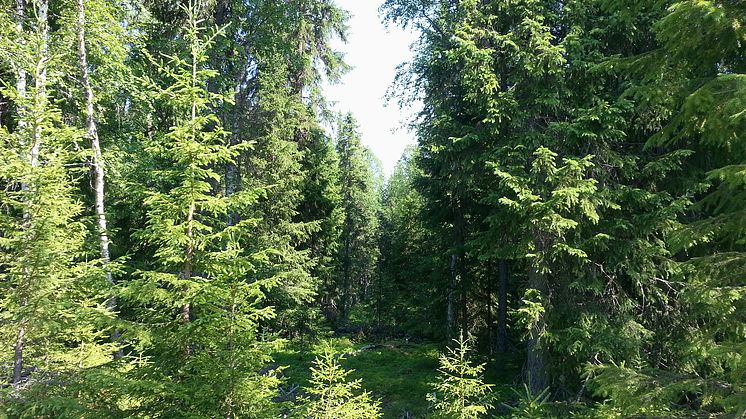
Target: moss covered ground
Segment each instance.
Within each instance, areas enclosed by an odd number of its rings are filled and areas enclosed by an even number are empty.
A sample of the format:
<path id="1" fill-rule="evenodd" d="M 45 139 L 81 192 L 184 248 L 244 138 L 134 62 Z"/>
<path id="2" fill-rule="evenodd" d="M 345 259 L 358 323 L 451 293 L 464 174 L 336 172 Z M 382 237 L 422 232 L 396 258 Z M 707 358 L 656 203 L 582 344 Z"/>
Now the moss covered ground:
<path id="1" fill-rule="evenodd" d="M 312 344 L 288 343 L 274 355 L 275 362 L 285 368 L 283 372 L 287 385 L 307 386 L 310 375 L 310 367 L 317 354 L 321 352 L 324 342 L 333 346 L 336 353 L 344 354 L 343 367 L 355 371 L 349 376 L 353 379 L 361 379 L 363 388 L 381 400 L 385 418 L 426 418 L 429 410 L 426 394 L 431 390 L 429 384 L 436 379 L 439 355 L 443 349 L 441 345 L 430 343 L 411 343 L 403 340 L 369 341 L 344 336 L 331 338 Z M 509 398 L 512 393 L 509 389 L 517 373 L 516 366 L 503 364 L 498 360 L 483 359 L 487 364 L 486 380 L 494 385 L 497 393 Z"/>

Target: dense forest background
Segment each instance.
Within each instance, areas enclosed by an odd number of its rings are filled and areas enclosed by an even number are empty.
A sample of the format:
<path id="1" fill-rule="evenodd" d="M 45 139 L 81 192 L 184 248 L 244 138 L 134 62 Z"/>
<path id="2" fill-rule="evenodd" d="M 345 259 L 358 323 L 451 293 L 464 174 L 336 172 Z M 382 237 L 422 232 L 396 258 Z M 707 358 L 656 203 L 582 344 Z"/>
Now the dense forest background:
<path id="1" fill-rule="evenodd" d="M 386 180 L 375 156 L 363 144 L 354 116 L 335 114 L 323 96 L 323 83 L 338 81 L 348 68 L 332 41 L 346 38 L 348 14 L 331 0 L 0 0 L 0 418 L 234 418 L 589 417 L 745 417 L 746 405 L 746 2 L 739 0 L 386 0 L 380 9 L 383 21 L 418 32 L 413 61 L 401 65 L 391 99 L 424 104 L 411 125 L 418 138 Z"/>

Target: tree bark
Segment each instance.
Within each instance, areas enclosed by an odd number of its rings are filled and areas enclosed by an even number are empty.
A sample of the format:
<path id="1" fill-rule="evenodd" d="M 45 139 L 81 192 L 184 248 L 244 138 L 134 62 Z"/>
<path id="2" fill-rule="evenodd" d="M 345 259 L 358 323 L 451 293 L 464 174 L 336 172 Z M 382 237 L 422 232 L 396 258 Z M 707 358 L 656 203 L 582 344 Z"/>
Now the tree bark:
<path id="1" fill-rule="evenodd" d="M 12 384 L 17 384 L 21 381 L 23 365 L 23 354 L 26 330 L 25 322 L 21 320 L 16 336 L 16 341 L 14 345 L 14 363 Z M 23 65 L 18 65 L 16 69 L 16 91 L 21 103 L 15 104 L 19 115 L 25 112 L 26 103 L 23 103 L 26 95 L 26 71 Z M 19 33 L 23 33 L 24 29 L 25 11 L 25 0 L 16 0 L 16 9 L 15 13 L 16 27 Z M 25 128 L 25 120 L 20 116 L 17 128 L 19 131 Z M 24 220 L 29 219 L 28 211 L 24 215 Z M 21 185 L 22 190 L 28 189 L 28 185 Z M 21 306 L 25 305 L 21 298 Z"/>
<path id="2" fill-rule="evenodd" d="M 459 337 L 468 335 L 468 325 L 467 288 L 465 257 L 464 251 L 466 231 L 464 209 L 463 201 L 461 195 L 461 190 L 454 190 L 454 197 L 452 202 L 454 214 L 454 231 L 453 243 L 454 251 L 451 261 L 451 291 L 449 294 L 449 310 L 453 312 L 449 320 L 449 328 L 451 332 L 448 339 L 454 339 Z M 460 331 L 456 335 L 456 310 L 454 298 L 457 291 L 460 302 Z M 460 165 L 455 161 L 452 166 L 453 172 L 455 177 L 460 176 Z"/>
<path id="3" fill-rule="evenodd" d="M 346 233 L 344 239 L 343 277 L 341 301 L 340 314 L 340 319 L 341 323 L 346 323 L 348 314 L 349 314 L 350 302 L 351 276 L 351 269 L 352 265 L 351 254 L 351 248 L 352 222 L 350 214 L 346 214 L 345 225 Z M 350 200 L 351 196 L 346 196 L 345 199 Z"/>
<path id="4" fill-rule="evenodd" d="M 454 299 L 457 286 L 457 269 L 458 257 L 455 253 L 451 255 L 450 272 L 451 273 L 450 282 L 447 295 L 447 326 L 447 336 L 450 345 L 451 342 L 458 337 L 455 332 L 455 303 Z"/>
<path id="5" fill-rule="evenodd" d="M 453 252 L 451 256 L 450 271 L 451 277 L 447 300 L 447 333 L 449 341 L 465 335 L 467 327 L 466 290 L 464 259 L 464 237 L 465 223 L 462 204 L 458 190 L 453 193 L 451 204 L 454 212 L 453 217 Z M 455 298 L 458 296 L 461 304 L 460 311 L 460 333 L 456 334 L 457 311 Z M 452 165 L 452 170 L 454 176 L 458 176 L 459 170 L 459 166 L 455 161 Z"/>
<path id="6" fill-rule="evenodd" d="M 185 252 L 185 259 L 182 270 L 182 278 L 185 280 L 189 280 L 193 274 L 193 265 L 194 247 L 192 242 L 193 240 L 193 226 L 195 210 L 195 204 L 193 201 L 190 205 L 187 216 L 187 221 L 186 234 L 188 242 Z M 187 302 L 182 305 L 182 320 L 185 324 L 191 320 L 191 305 Z M 184 291 L 188 292 L 188 288 Z"/>
<path id="7" fill-rule="evenodd" d="M 34 71 L 34 81 L 35 85 L 34 98 L 34 116 L 32 128 L 32 141 L 29 152 L 28 161 L 32 170 L 38 166 L 39 156 L 42 138 L 42 130 L 41 121 L 38 115 L 44 112 L 46 105 L 46 68 L 48 57 L 48 0 L 39 0 L 36 15 L 38 35 L 41 43 Z M 21 382 L 24 362 L 23 360 L 26 340 L 27 328 L 26 319 L 22 317 L 19 324 L 14 350 L 13 384 L 17 384 Z M 16 27 L 23 32 L 23 24 L 25 17 L 25 2 L 21 0 L 16 0 Z M 16 87 L 20 89 L 18 93 L 24 97 L 26 93 L 26 72 L 22 68 L 19 72 Z M 25 231 L 30 232 L 33 227 L 32 215 L 26 209 L 23 214 Z M 31 275 L 28 271 L 24 270 L 25 287 L 31 286 Z M 27 296 L 22 296 L 20 300 L 21 311 L 28 303 Z M 30 189 L 29 184 L 20 185 L 24 191 Z M 25 122 L 21 122 L 19 128 L 25 127 Z"/>
<path id="8" fill-rule="evenodd" d="M 507 314 L 507 287 L 509 276 L 509 268 L 507 260 L 501 259 L 499 262 L 498 285 L 498 301 L 497 324 L 497 351 L 500 353 L 507 353 L 507 324 L 506 320 Z"/>
<path id="9" fill-rule="evenodd" d="M 16 92 L 23 102 L 26 96 L 27 84 L 27 75 L 26 70 L 21 63 L 16 69 Z M 25 11 L 26 5 L 25 0 L 16 0 L 16 8 L 15 13 L 16 29 L 20 35 L 24 32 Z M 26 103 L 15 104 L 19 114 L 25 112 Z M 21 118 L 19 118 L 18 127 L 19 130 L 25 128 L 25 121 Z M 19 39 L 19 42 L 23 43 L 23 39 Z"/>
<path id="10" fill-rule="evenodd" d="M 13 377 L 12 384 L 16 385 L 20 383 L 22 378 L 23 364 L 23 356 L 25 341 L 26 327 L 23 323 L 19 328 L 17 333 L 16 340 L 14 348 L 14 360 Z"/>
<path id="11" fill-rule="evenodd" d="M 35 100 L 36 114 L 44 111 L 47 99 L 46 94 L 46 89 L 48 50 L 48 38 L 49 34 L 48 19 L 48 0 L 38 0 L 37 22 L 41 45 L 40 46 L 40 55 L 36 63 L 34 78 L 35 86 L 36 91 L 34 95 Z M 38 118 L 35 118 L 33 129 L 33 142 L 30 153 L 30 161 L 32 168 L 38 165 L 39 154 L 41 145 L 42 127 Z"/>
<path id="12" fill-rule="evenodd" d="M 490 355 L 493 355 L 496 347 L 494 344 L 493 329 L 493 305 L 492 303 L 494 291 L 494 282 L 492 278 L 492 261 L 490 258 L 487 262 L 486 278 L 487 284 L 487 320 L 486 318 L 488 350 Z"/>
<path id="13" fill-rule="evenodd" d="M 188 281 L 192 278 L 193 272 L 194 242 L 193 244 L 194 230 L 194 219 L 196 211 L 196 203 L 193 197 L 189 197 L 191 199 L 187 213 L 185 234 L 187 239 L 184 256 L 184 261 L 181 274 L 183 280 Z M 197 115 L 197 105 L 196 98 L 192 98 L 190 114 L 191 140 L 197 142 L 197 131 L 196 127 Z M 197 52 L 192 45 L 191 82 L 193 88 L 197 88 L 197 65 L 198 61 Z M 192 307 L 188 301 L 182 304 L 180 317 L 183 323 L 190 323 L 192 316 Z M 186 356 L 191 356 L 191 344 L 185 341 L 185 352 Z M 186 297 L 189 292 L 188 284 L 183 290 Z"/>
<path id="14" fill-rule="evenodd" d="M 78 14 L 78 31 L 77 35 L 78 47 L 78 62 L 82 86 L 84 91 L 86 102 L 85 112 L 86 128 L 86 135 L 91 143 L 93 157 L 91 166 L 94 184 L 95 206 L 98 228 L 100 253 L 107 282 L 111 288 L 114 284 L 110 266 L 111 258 L 110 254 L 106 212 L 105 211 L 105 164 L 99 139 L 95 114 L 95 99 L 89 75 L 87 56 L 85 27 L 86 23 L 86 15 L 85 0 L 77 0 Z M 117 302 L 115 295 L 109 295 L 107 305 L 109 311 L 116 312 Z M 111 339 L 114 343 L 119 340 L 119 333 L 116 329 L 112 334 Z M 121 348 L 114 353 L 115 359 L 123 357 Z"/>
<path id="15" fill-rule="evenodd" d="M 549 380 L 546 363 L 545 354 L 541 347 L 541 337 L 544 332 L 546 326 L 545 319 L 546 311 L 548 308 L 548 285 L 545 275 L 532 260 L 529 266 L 528 278 L 529 280 L 528 286 L 533 289 L 538 290 L 541 296 L 545 311 L 532 326 L 529 332 L 527 343 L 527 352 L 526 377 L 531 393 L 535 395 L 538 394 L 548 386 Z M 537 247 L 537 253 L 543 249 L 542 242 L 540 235 L 535 234 Z"/>

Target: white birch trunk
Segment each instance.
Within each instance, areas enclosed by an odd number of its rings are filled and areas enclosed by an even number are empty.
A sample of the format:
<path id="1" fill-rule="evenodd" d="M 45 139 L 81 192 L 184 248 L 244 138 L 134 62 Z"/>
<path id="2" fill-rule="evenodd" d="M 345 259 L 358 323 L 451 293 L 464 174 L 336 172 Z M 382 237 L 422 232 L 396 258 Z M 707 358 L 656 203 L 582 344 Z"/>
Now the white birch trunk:
<path id="1" fill-rule="evenodd" d="M 93 177 L 95 201 L 95 211 L 97 219 L 100 253 L 107 281 L 112 288 L 114 284 L 112 273 L 109 265 L 111 261 L 106 213 L 105 208 L 105 164 L 98 134 L 95 112 L 95 98 L 88 68 L 85 27 L 86 23 L 86 9 L 84 0 L 77 0 L 78 15 L 77 22 L 78 60 L 81 82 L 85 96 L 85 113 L 86 135 L 90 141 L 93 154 L 91 167 Z M 117 309 L 116 296 L 110 295 L 107 302 L 107 308 L 113 312 Z M 112 336 L 112 341 L 117 341 L 119 337 L 119 332 L 115 330 Z M 115 354 L 115 358 L 120 358 L 122 353 L 120 348 Z"/>

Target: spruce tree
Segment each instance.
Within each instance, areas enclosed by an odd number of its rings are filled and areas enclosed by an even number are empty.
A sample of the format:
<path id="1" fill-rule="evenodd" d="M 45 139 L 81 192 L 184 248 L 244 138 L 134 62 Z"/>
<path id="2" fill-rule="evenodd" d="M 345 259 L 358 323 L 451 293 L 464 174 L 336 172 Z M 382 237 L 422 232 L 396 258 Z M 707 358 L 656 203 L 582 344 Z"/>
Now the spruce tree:
<path id="1" fill-rule="evenodd" d="M 454 342 L 453 348 L 447 348 L 448 352 L 439 358 L 440 363 L 438 381 L 433 384 L 433 392 L 426 397 L 431 402 L 437 417 L 465 419 L 485 417 L 493 406 L 492 385 L 484 383 L 483 376 L 485 364 L 473 365 L 469 358 L 472 351 L 472 338 L 461 337 Z"/>
<path id="2" fill-rule="evenodd" d="M 107 311 L 105 302 L 110 289 L 101 270 L 84 258 L 85 226 L 81 221 L 82 207 L 76 196 L 74 186 L 80 173 L 75 170 L 82 158 L 78 150 L 83 137 L 80 131 L 63 123 L 62 114 L 53 99 L 64 78 L 59 72 L 61 54 L 50 41 L 49 6 L 45 0 L 28 4 L 19 3 L 14 15 L 0 12 L 0 25 L 7 36 L 0 37 L 1 61 L 15 70 L 15 84 L 2 80 L 3 96 L 12 99 L 15 106 L 15 124 L 0 127 L 0 208 L 0 282 L 3 291 L 0 303 L 3 321 L 2 333 L 3 347 L 8 348 L 3 357 L 12 367 L 7 369 L 10 385 L 4 389 L 3 405 L 8 415 L 45 417 L 85 415 L 92 406 L 84 401 L 90 388 L 102 382 L 85 382 L 109 362 L 114 351 L 112 344 L 106 342 L 111 313 Z M 72 403 L 76 396 L 81 398 L 81 404 Z"/>
<path id="3" fill-rule="evenodd" d="M 308 390 L 309 396 L 303 400 L 304 406 L 300 417 L 318 419 L 358 419 L 377 418 L 381 417 L 380 402 L 372 398 L 369 392 L 361 391 L 361 379 L 349 381 L 348 377 L 353 371 L 344 369 L 339 363 L 344 359 L 327 346 L 321 355 L 315 359 L 311 372 L 310 386 Z"/>
<path id="4" fill-rule="evenodd" d="M 348 114 L 340 121 L 336 144 L 339 157 L 342 204 L 344 213 L 339 254 L 340 276 L 337 289 L 339 301 L 339 323 L 343 324 L 348 320 L 351 308 L 357 303 L 366 300 L 372 290 L 370 286 L 374 283 L 378 256 L 378 194 L 369 152 L 362 144 L 356 123 L 352 115 Z"/>
<path id="5" fill-rule="evenodd" d="M 207 91 L 207 81 L 217 74 L 207 67 L 207 53 L 223 29 L 207 31 L 201 24 L 196 6 L 183 9 L 188 17 L 184 33 L 188 49 L 187 59 L 170 55 L 164 64 L 153 58 L 152 62 L 170 83 L 162 87 L 156 80 L 144 79 L 143 84 L 154 93 L 153 100 L 173 114 L 173 125 L 168 132 L 157 132 L 147 143 L 147 150 L 160 165 L 150 172 L 164 180 L 162 189 L 150 188 L 144 203 L 147 210 L 147 224 L 137 235 L 155 249 L 155 258 L 149 270 L 139 270 L 121 293 L 123 301 L 132 306 L 138 327 L 145 334 L 132 343 L 142 355 L 152 359 L 150 366 L 134 371 L 135 377 L 156 377 L 159 385 L 158 398 L 144 395 L 142 408 L 172 416 L 192 415 L 208 418 L 218 412 L 227 417 L 266 414 L 273 409 L 269 401 L 275 382 L 274 378 L 257 374 L 267 361 L 269 344 L 259 334 L 259 326 L 273 317 L 273 309 L 262 306 L 265 291 L 274 285 L 274 281 L 255 276 L 260 263 L 271 255 L 271 249 L 245 247 L 241 244 L 260 220 L 246 217 L 231 225 L 225 224 L 226 216 L 231 212 L 246 213 L 255 204 L 260 191 L 246 189 L 226 197 L 219 194 L 216 185 L 221 178 L 215 169 L 236 156 L 241 148 L 227 145 L 227 134 L 212 108 L 228 100 L 225 95 Z"/>
<path id="6" fill-rule="evenodd" d="M 442 257 L 446 250 L 440 240 L 441 236 L 426 217 L 426 201 L 416 186 L 423 174 L 417 165 L 418 149 L 409 147 L 396 165 L 393 173 L 388 179 L 381 198 L 380 278 L 376 291 L 376 319 L 379 324 L 412 334 L 441 338 L 444 331 L 445 313 L 442 309 L 447 273 L 447 267 Z"/>

